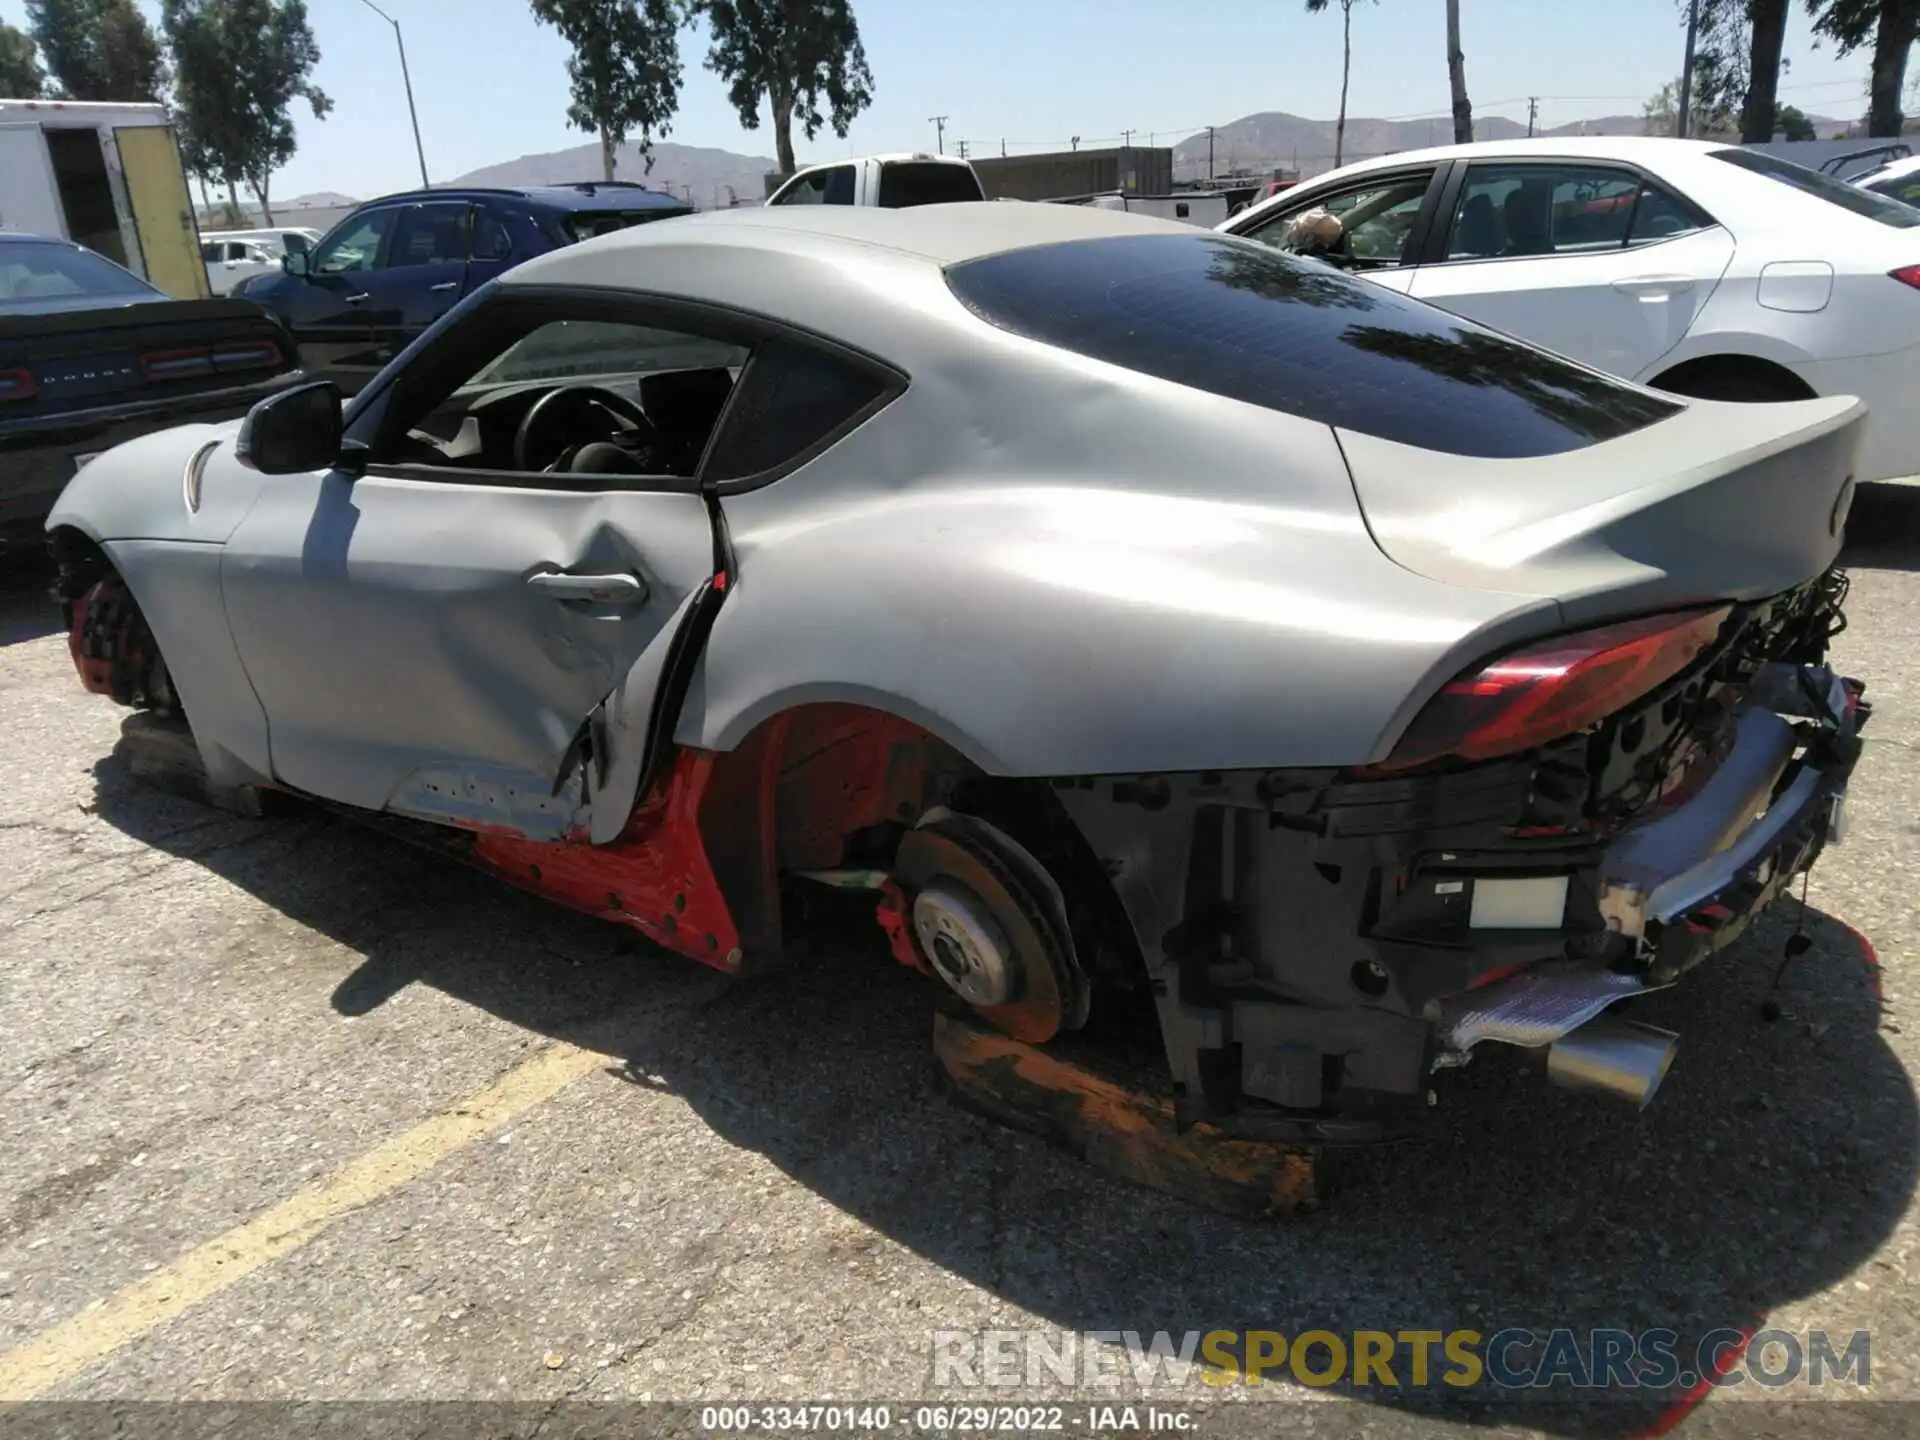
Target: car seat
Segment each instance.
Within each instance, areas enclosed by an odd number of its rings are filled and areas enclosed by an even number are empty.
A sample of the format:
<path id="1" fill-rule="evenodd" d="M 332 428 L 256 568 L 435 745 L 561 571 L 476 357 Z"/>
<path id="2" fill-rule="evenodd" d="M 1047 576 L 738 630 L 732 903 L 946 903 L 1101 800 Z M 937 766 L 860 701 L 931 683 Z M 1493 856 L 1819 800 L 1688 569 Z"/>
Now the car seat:
<path id="1" fill-rule="evenodd" d="M 1450 253 L 1450 258 L 1479 258 L 1495 256 L 1501 252 L 1503 240 L 1500 223 L 1491 198 L 1484 193 L 1475 193 L 1469 197 L 1462 209 Z"/>
<path id="2" fill-rule="evenodd" d="M 1507 241 L 1503 254 L 1511 257 L 1543 255 L 1551 251 L 1551 229 L 1548 211 L 1551 200 L 1551 187 L 1542 181 L 1530 180 L 1522 183 L 1506 196 L 1503 207 Z"/>

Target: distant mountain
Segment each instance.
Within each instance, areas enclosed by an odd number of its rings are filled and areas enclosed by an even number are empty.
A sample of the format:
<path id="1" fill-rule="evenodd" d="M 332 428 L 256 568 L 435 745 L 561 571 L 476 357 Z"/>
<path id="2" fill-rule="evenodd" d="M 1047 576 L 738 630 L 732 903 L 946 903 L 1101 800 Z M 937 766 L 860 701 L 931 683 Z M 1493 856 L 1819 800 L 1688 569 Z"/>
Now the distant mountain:
<path id="1" fill-rule="evenodd" d="M 639 182 L 655 189 L 686 193 L 702 208 L 728 204 L 729 186 L 740 201 L 757 201 L 764 195 L 764 175 L 778 167 L 771 157 L 742 155 L 720 149 L 658 142 L 653 147 L 653 169 L 648 173 L 634 144 L 623 145 L 616 157 L 616 179 Z M 472 171 L 442 184 L 505 187 L 598 180 L 603 178 L 599 144 L 594 142 L 555 152 L 530 155 Z"/>
<path id="2" fill-rule="evenodd" d="M 355 198 L 335 192 L 324 191 L 287 198 L 273 197 L 274 209 L 322 209 L 337 208 L 350 209 L 361 203 Z"/>
<path id="3" fill-rule="evenodd" d="M 1297 169 L 1303 178 L 1333 168 L 1335 144 L 1335 122 L 1308 119 L 1281 112 L 1264 112 L 1216 127 L 1211 144 L 1215 174 L 1231 169 L 1265 173 L 1277 168 Z M 1451 118 L 1443 117 L 1397 122 L 1350 116 L 1345 127 L 1343 163 L 1410 150 L 1452 144 Z M 1632 136 L 1644 134 L 1644 120 L 1640 115 L 1612 115 L 1541 130 L 1544 136 Z M 1204 132 L 1180 142 L 1174 149 L 1176 178 L 1196 178 L 1207 173 L 1210 140 Z M 1475 117 L 1474 132 L 1477 141 L 1525 138 L 1525 124 L 1497 115 Z M 1844 132 L 1846 122 L 1810 116 L 1820 136 Z"/>

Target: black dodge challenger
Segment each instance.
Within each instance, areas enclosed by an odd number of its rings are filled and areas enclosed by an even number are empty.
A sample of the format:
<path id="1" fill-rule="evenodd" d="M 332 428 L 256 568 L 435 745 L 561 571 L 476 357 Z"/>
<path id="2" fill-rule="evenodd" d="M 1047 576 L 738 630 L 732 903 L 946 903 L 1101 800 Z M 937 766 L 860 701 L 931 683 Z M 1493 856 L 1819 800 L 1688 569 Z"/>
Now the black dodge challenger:
<path id="1" fill-rule="evenodd" d="M 175 300 L 102 256 L 64 240 L 0 234 L 0 551 L 10 542 L 43 543 L 41 525 L 65 483 L 95 455 L 125 440 L 182 422 L 236 418 L 297 375 L 294 347 L 277 319 L 245 300 Z"/>

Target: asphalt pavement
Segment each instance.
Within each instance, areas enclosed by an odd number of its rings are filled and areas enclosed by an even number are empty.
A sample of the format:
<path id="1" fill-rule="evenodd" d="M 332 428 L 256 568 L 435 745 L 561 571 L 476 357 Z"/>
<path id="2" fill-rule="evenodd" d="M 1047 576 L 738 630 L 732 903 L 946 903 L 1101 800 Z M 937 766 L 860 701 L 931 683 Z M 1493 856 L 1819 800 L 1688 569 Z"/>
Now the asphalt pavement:
<path id="1" fill-rule="evenodd" d="M 1172 1413 L 1209 1404 L 1216 1426 L 1396 1434 L 1433 1428 L 1630 1436 L 1677 1419 L 1673 1395 L 1505 1397 L 1430 1387 L 1206 1386 L 1165 1376 L 1097 1392 L 1048 1372 L 996 1390 L 935 1373 L 936 1347 L 993 1330 L 1061 1337 L 1086 1332 L 1660 1329 L 1691 1339 L 1723 1328 L 1871 1335 L 1871 1386 L 1729 1386 L 1681 1421 L 1682 1433 L 1915 1433 L 1896 1401 L 1920 1399 L 1920 1298 L 1914 1288 L 1920 1022 L 1903 1021 L 1920 944 L 1920 489 L 1874 488 L 1853 512 L 1851 623 L 1837 655 L 1877 707 L 1852 792 L 1848 840 L 1814 872 L 1805 914 L 1785 903 L 1727 955 L 1636 1013 L 1684 1036 L 1669 1084 L 1644 1114 L 1558 1091 L 1498 1047 L 1449 1080 L 1429 1138 L 1355 1161 L 1322 1212 L 1268 1225 L 1231 1221 L 1135 1188 L 956 1108 L 933 1083 L 929 993 L 862 930 L 832 935 L 787 972 L 737 983 L 349 823 L 306 811 L 248 821 L 137 784 L 112 754 L 124 711 L 79 691 L 52 608 L 25 582 L 0 599 L 0 1400 L 264 1402 L 289 1434 L 287 1402 L 515 1401 L 487 1414 L 496 1433 L 561 1430 L 574 1402 L 694 1402 L 684 1424 L 701 1429 L 701 1406 L 789 1402 L 1057 1402 L 1069 1434 L 1106 1428 L 1089 1401 L 1111 1394 Z M 1799 924 L 1815 943 L 1782 977 L 1778 1021 L 1759 1018 L 1786 939 Z M 51 1413 L 0 1405 L 0 1434 Z M 148 1418 L 212 1412 L 151 1405 Z"/>

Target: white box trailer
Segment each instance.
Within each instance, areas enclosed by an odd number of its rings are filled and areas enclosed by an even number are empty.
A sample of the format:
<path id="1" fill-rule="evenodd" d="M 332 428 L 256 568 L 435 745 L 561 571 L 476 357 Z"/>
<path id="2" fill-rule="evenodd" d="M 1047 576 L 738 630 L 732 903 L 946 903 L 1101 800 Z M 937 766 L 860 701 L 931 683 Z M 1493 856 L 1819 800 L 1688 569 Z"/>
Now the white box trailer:
<path id="1" fill-rule="evenodd" d="M 177 138 L 164 105 L 0 100 L 0 230 L 65 237 L 115 261 L 176 298 L 205 298 L 211 295 Z"/>

